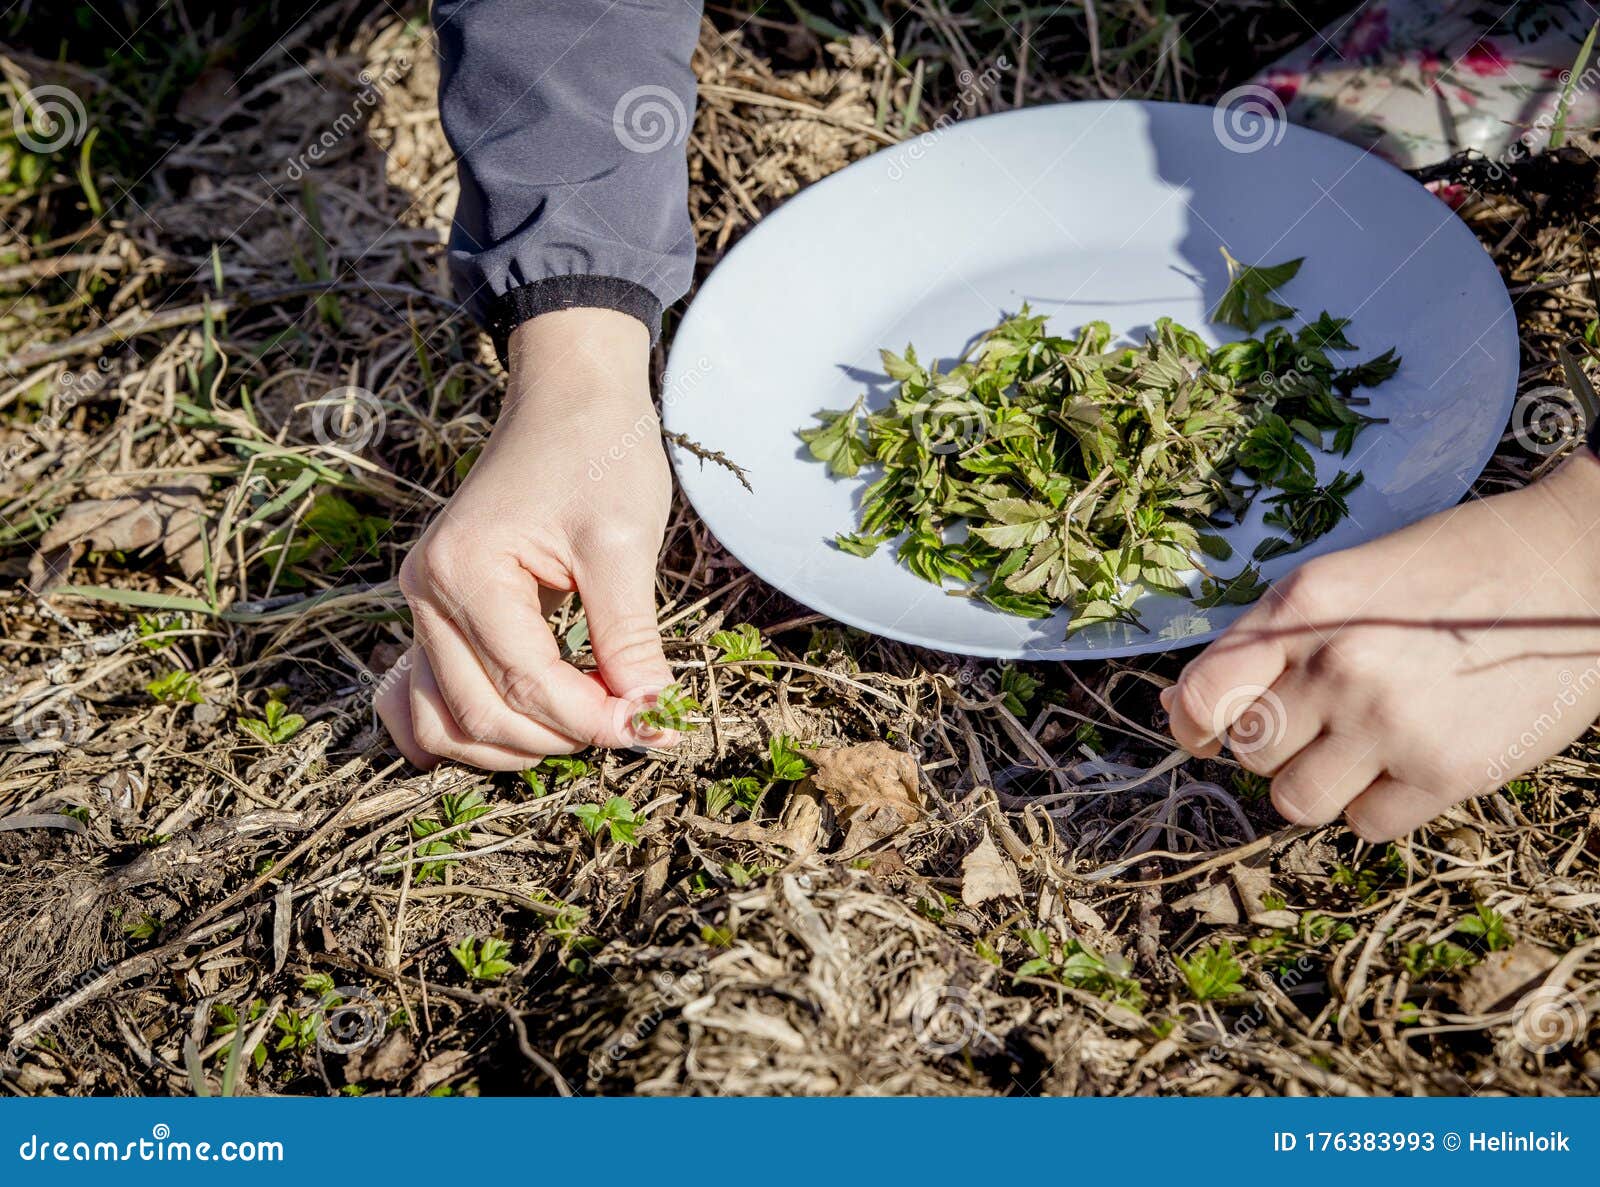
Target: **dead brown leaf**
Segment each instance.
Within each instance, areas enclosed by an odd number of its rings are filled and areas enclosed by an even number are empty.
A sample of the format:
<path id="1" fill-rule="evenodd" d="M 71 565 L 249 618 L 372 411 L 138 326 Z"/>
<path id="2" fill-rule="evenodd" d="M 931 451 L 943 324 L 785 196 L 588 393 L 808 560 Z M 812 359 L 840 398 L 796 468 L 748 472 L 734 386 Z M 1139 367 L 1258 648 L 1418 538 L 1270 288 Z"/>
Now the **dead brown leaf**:
<path id="1" fill-rule="evenodd" d="M 1219 882 L 1201 888 L 1172 904 L 1177 909 L 1197 912 L 1199 922 L 1211 924 L 1228 925 L 1237 924 L 1242 916 L 1232 891 L 1227 883 Z"/>
<path id="2" fill-rule="evenodd" d="M 414 1049 L 408 1035 L 401 1029 L 389 1032 L 377 1045 L 365 1047 L 354 1054 L 346 1068 L 346 1077 L 349 1082 L 372 1081 L 385 1084 L 398 1083 L 409 1068 L 414 1058 Z"/>
<path id="3" fill-rule="evenodd" d="M 1519 943 L 1508 949 L 1489 953 L 1462 976 L 1457 999 L 1464 1011 L 1473 1014 L 1489 1013 L 1551 970 L 1559 959 L 1556 953 L 1532 943 Z"/>
<path id="4" fill-rule="evenodd" d="M 1109 930 L 1105 919 L 1087 903 L 1072 898 L 1066 902 L 1067 913 L 1078 925 L 1088 928 L 1100 934 L 1107 934 Z"/>
<path id="5" fill-rule="evenodd" d="M 801 751 L 815 768 L 810 781 L 824 795 L 847 830 L 840 856 L 847 859 L 874 843 L 904 830 L 924 816 L 917 764 L 910 754 L 876 741 L 837 748 L 821 748 Z"/>
<path id="6" fill-rule="evenodd" d="M 828 833 L 827 825 L 828 809 L 809 778 L 796 785 L 785 801 L 778 829 L 774 830 L 774 840 L 788 848 L 798 857 L 808 856 L 819 849 Z"/>
<path id="7" fill-rule="evenodd" d="M 192 579 L 204 572 L 205 552 L 202 536 L 202 485 L 177 482 L 167 486 L 145 488 L 114 498 L 82 500 L 67 507 L 43 535 L 29 566 L 29 586 L 40 595 L 63 583 L 73 564 L 88 551 L 138 551 L 159 543 L 166 559 L 177 561 L 185 579 Z"/>
<path id="8" fill-rule="evenodd" d="M 961 889 L 962 900 L 968 907 L 976 907 L 987 901 L 999 898 L 1021 898 L 1022 889 L 1015 865 L 999 851 L 988 829 L 984 828 L 979 844 L 962 860 L 963 875 Z"/>
<path id="9" fill-rule="evenodd" d="M 1228 871 L 1245 917 L 1261 926 L 1280 928 L 1294 927 L 1298 922 L 1299 916 L 1297 912 L 1280 908 L 1269 908 L 1264 901 L 1273 890 L 1270 870 L 1237 863 Z"/>
<path id="10" fill-rule="evenodd" d="M 1339 861 L 1337 852 L 1323 835 L 1315 834 L 1293 842 L 1284 852 L 1279 862 L 1279 867 L 1284 873 L 1309 877 L 1322 877 L 1333 868 Z"/>

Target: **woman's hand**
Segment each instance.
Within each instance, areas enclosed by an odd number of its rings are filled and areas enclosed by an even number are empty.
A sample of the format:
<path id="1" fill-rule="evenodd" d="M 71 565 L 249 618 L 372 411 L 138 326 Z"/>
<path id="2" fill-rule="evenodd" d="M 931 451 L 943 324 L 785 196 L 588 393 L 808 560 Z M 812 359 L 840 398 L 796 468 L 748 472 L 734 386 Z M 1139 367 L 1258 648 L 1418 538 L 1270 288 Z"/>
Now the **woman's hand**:
<path id="1" fill-rule="evenodd" d="M 1322 825 L 1344 815 L 1352 829 L 1367 840 L 1387 840 L 1411 831 L 1459 801 L 1494 789 L 1564 749 L 1600 716 L 1600 460 L 1584 449 L 1544 481 L 1522 490 L 1464 504 L 1364 546 L 1314 559 L 1292 574 L 1185 669 L 1178 683 L 1161 694 L 1175 740 L 1191 753 L 1210 757 L 1227 739 L 1242 767 L 1272 779 L 1272 802 L 1293 823 Z"/>
<path id="2" fill-rule="evenodd" d="M 523 770 L 545 756 L 598 746 L 666 745 L 673 737 L 638 720 L 673 677 L 662 650 L 655 610 L 655 568 L 670 505 L 670 477 L 648 383 L 648 333 L 640 321 L 609 310 L 563 310 L 526 322 L 510 338 L 511 382 L 500 420 L 465 482 L 404 560 L 399 583 L 413 614 L 415 642 L 380 689 L 377 710 L 403 754 L 424 769 L 446 759 L 488 769 Z M 563 660 L 544 613 L 574 589 L 582 600 L 598 672 L 583 672 Z"/>

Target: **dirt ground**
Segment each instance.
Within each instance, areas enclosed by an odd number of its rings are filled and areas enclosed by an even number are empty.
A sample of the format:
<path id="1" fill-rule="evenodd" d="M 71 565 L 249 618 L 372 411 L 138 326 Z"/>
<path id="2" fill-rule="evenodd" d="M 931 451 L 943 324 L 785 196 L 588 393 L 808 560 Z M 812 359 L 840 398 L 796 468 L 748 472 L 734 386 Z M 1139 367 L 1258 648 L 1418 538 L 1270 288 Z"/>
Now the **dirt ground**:
<path id="1" fill-rule="evenodd" d="M 0 133 L 0 568 L 0 1034 L 0 1082 L 13 1094 L 1593 1093 L 1600 1088 L 1600 783 L 1594 734 L 1538 772 L 1392 846 L 1364 846 L 1340 828 L 1287 829 L 1237 766 L 1175 754 L 1155 695 L 1187 658 L 1015 667 L 959 660 L 847 631 L 775 593 L 727 556 L 680 501 L 660 567 L 661 618 L 696 728 L 673 754 L 591 753 L 520 776 L 407 769 L 374 721 L 372 695 L 407 637 L 398 563 L 485 440 L 505 376 L 484 339 L 452 310 L 441 259 L 456 183 L 434 110 L 435 66 L 421 15 L 357 2 L 223 14 L 201 5 L 10 15 L 1 63 L 7 103 L 48 84 L 80 101 L 89 135 L 37 153 Z M 756 220 L 806 183 L 939 121 L 1049 99 L 1130 95 L 1206 101 L 1304 37 L 1335 5 L 1074 3 L 1041 20 L 1025 5 L 842 2 L 710 9 L 698 57 L 703 101 L 688 143 L 702 272 Z M 1591 161 L 1574 150 L 1497 178 L 1470 164 L 1441 171 L 1517 297 L 1526 387 L 1562 382 L 1557 350 L 1597 316 L 1581 227 L 1598 204 Z M 1478 491 L 1523 484 L 1545 464 L 1508 435 Z M 587 660 L 581 608 L 566 606 L 556 625 L 577 663 Z M 760 644 L 718 635 L 748 623 Z M 973 88 L 1005 56 L 996 85 Z"/>

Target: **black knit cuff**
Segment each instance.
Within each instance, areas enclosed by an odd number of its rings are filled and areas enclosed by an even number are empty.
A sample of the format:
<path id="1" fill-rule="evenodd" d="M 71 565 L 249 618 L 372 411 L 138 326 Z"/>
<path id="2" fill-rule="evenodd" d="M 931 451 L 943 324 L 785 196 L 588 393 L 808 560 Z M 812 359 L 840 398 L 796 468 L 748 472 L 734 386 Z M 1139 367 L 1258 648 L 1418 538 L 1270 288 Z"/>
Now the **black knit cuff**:
<path id="1" fill-rule="evenodd" d="M 523 323 L 542 314 L 562 309 L 583 308 L 611 309 L 634 317 L 646 326 L 653 344 L 661 332 L 662 304 L 649 290 L 631 281 L 615 277 L 574 274 L 548 277 L 507 291 L 492 299 L 487 310 L 488 328 L 501 359 L 506 357 L 507 343 L 512 332 Z"/>

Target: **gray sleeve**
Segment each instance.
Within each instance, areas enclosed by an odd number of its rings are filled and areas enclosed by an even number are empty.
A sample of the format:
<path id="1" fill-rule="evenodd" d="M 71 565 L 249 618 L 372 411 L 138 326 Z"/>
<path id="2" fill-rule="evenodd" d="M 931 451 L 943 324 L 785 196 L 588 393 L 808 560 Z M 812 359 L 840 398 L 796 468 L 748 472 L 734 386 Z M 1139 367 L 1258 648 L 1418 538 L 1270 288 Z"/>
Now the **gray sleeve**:
<path id="1" fill-rule="evenodd" d="M 662 310 L 688 291 L 694 263 L 694 241 L 687 208 L 686 144 L 693 115 L 696 83 L 689 62 L 698 36 L 701 0 L 435 0 L 432 13 L 441 55 L 440 108 L 444 131 L 457 157 L 461 191 L 449 245 L 450 272 L 459 298 L 501 348 L 515 326 L 546 311 L 575 307 L 611 307 L 636 317 L 658 336 Z"/>

